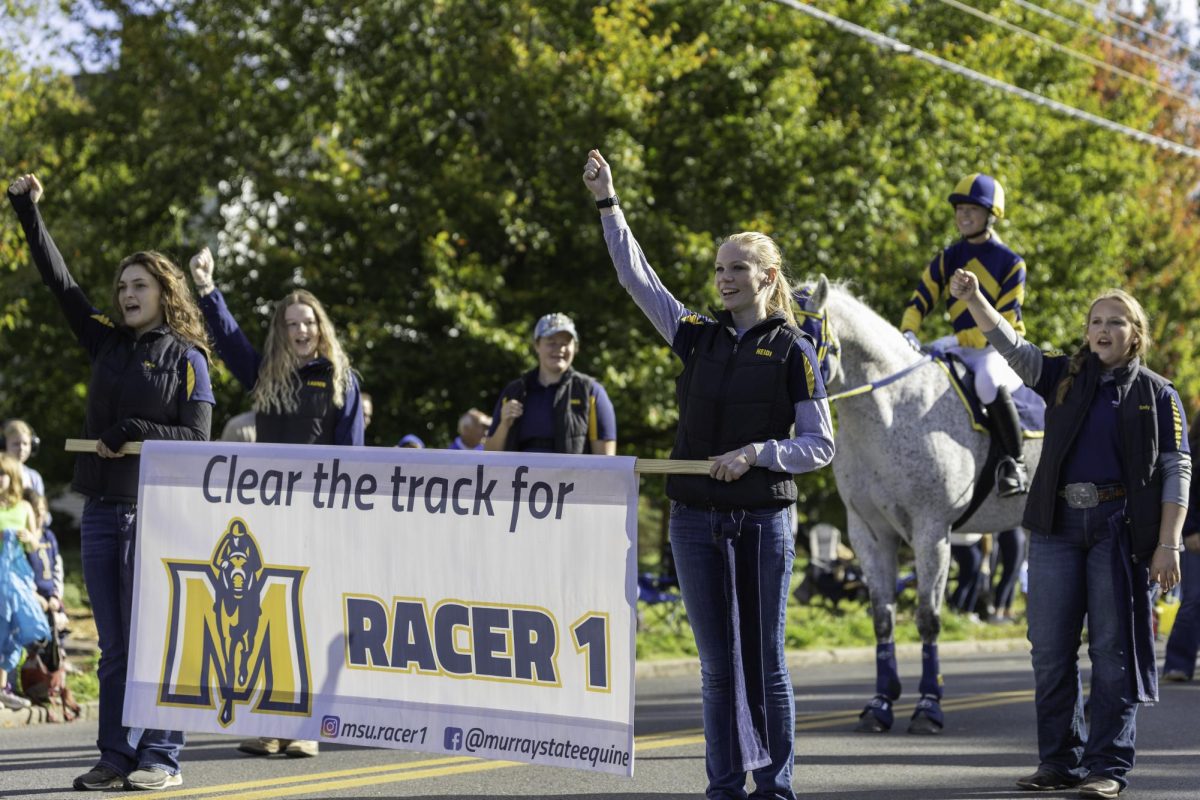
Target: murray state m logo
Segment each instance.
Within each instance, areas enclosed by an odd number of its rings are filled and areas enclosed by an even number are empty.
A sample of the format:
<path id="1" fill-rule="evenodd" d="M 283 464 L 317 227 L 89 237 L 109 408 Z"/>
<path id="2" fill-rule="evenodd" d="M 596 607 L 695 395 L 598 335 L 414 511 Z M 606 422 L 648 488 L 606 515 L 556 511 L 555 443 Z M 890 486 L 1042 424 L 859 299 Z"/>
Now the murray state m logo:
<path id="1" fill-rule="evenodd" d="M 219 721 L 225 727 L 233 722 L 235 705 L 250 703 L 257 694 L 254 712 L 311 715 L 310 671 L 301 605 L 301 590 L 307 568 L 264 564 L 260 547 L 242 518 L 231 519 L 208 561 L 163 560 L 170 578 L 171 602 L 159 703 L 164 705 L 213 708 L 220 704 Z"/>

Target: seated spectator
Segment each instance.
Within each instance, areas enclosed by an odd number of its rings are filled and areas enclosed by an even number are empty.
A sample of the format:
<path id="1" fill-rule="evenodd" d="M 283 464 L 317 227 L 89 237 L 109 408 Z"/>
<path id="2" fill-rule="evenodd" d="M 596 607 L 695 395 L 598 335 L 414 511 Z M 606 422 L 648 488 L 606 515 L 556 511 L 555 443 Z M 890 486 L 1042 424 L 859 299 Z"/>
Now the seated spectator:
<path id="1" fill-rule="evenodd" d="M 5 452 L 16 459 L 21 465 L 23 476 L 23 487 L 32 488 L 41 495 L 45 495 L 45 487 L 43 479 L 38 471 L 28 466 L 26 462 L 37 451 L 40 441 L 29 424 L 19 419 L 12 419 L 4 423 L 3 435 Z"/>
<path id="2" fill-rule="evenodd" d="M 610 455 L 616 454 L 616 425 L 613 407 L 603 386 L 593 378 L 571 368 L 578 349 L 578 336 L 572 320 L 563 313 L 550 313 L 538 320 L 533 333 L 533 349 L 538 361 L 535 367 L 506 386 L 496 404 L 485 447 L 489 451 L 512 451 L 575 454 L 588 453 Z"/>
<path id="3" fill-rule="evenodd" d="M 458 434 L 448 448 L 455 450 L 483 450 L 487 433 L 493 422 L 492 418 L 476 408 L 472 408 L 460 417 L 457 427 Z"/>
<path id="4" fill-rule="evenodd" d="M 423 440 L 414 434 L 407 434 L 399 440 L 396 446 L 402 448 L 423 449 L 425 446 Z"/>

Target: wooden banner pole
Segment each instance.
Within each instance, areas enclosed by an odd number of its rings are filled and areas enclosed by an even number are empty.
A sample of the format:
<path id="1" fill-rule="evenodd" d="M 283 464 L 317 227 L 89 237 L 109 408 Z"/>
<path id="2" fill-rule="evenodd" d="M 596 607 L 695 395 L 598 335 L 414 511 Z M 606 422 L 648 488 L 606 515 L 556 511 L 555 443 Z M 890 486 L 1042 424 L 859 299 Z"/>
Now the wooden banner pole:
<path id="1" fill-rule="evenodd" d="M 711 463 L 707 461 L 695 460 L 644 459 L 639 457 L 635 462 L 635 471 L 644 474 L 708 475 Z M 95 453 L 97 441 L 84 439 L 67 439 L 65 447 L 66 452 L 85 453 Z M 137 455 L 141 453 L 142 442 L 127 442 L 120 451 L 124 455 Z"/>

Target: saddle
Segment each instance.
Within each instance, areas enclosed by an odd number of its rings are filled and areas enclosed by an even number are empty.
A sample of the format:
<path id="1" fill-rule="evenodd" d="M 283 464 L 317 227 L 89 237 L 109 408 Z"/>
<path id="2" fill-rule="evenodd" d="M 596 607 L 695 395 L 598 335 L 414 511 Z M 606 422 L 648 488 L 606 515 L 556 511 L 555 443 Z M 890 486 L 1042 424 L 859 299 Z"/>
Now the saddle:
<path id="1" fill-rule="evenodd" d="M 974 389 L 974 374 L 961 359 L 952 353 L 944 353 L 934 357 L 934 363 L 946 371 L 952 386 L 962 402 L 974 429 L 989 436 L 989 449 L 981 469 L 976 478 L 974 492 L 966 510 L 951 526 L 952 531 L 959 530 L 983 504 L 995 486 L 997 465 L 1004 454 L 986 409 Z M 1018 390 L 1012 393 L 1013 402 L 1017 409 L 1022 435 L 1025 439 L 1042 438 L 1044 434 L 1045 401 L 1027 386 L 1022 385 Z"/>
<path id="2" fill-rule="evenodd" d="M 969 417 L 973 428 L 979 432 L 991 434 L 992 430 L 986 409 L 979 399 L 974 388 L 974 374 L 961 359 L 950 352 L 934 356 L 934 363 L 945 370 Z M 1025 439 L 1040 438 L 1044 435 L 1045 401 L 1028 386 L 1022 386 L 1011 395 L 1019 416 L 1023 435 Z"/>

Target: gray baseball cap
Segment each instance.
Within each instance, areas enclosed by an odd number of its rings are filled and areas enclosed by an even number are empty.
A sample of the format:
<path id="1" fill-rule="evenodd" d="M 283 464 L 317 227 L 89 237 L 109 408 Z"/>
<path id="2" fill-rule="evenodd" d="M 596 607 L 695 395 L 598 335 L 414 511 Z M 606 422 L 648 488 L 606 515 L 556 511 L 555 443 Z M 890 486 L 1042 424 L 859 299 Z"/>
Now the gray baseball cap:
<path id="1" fill-rule="evenodd" d="M 577 342 L 579 338 L 573 322 L 567 315 L 556 312 L 541 317 L 536 324 L 533 337 L 535 341 L 542 338 L 561 332 L 568 332 Z"/>

